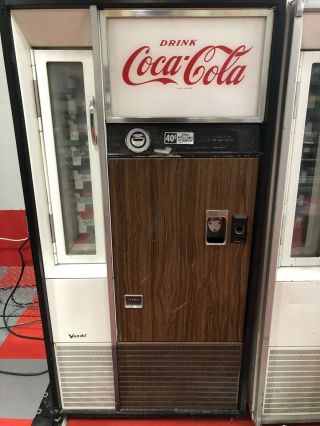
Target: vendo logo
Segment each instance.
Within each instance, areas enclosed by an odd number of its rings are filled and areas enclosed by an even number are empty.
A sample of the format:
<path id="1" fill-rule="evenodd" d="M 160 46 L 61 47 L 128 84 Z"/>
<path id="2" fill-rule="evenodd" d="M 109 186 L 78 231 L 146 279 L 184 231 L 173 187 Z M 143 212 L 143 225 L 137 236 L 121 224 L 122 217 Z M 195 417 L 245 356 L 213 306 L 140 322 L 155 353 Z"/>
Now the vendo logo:
<path id="1" fill-rule="evenodd" d="M 87 337 L 87 333 L 77 334 L 74 333 L 70 334 L 69 332 L 68 336 L 69 334 L 70 339 L 79 338 L 85 338 Z"/>
<path id="2" fill-rule="evenodd" d="M 211 84 L 222 85 L 238 85 L 245 79 L 247 66 L 246 64 L 240 63 L 242 58 L 249 53 L 252 47 L 249 48 L 242 44 L 237 47 L 233 48 L 223 45 L 208 45 L 201 48 L 191 55 L 153 56 L 150 46 L 146 45 L 139 47 L 129 56 L 124 65 L 122 73 L 123 80 L 127 85 L 136 86 L 150 83 L 175 84 L 182 82 L 189 87 L 198 84 L 207 85 Z M 163 40 L 159 43 L 161 47 L 196 46 L 196 40 L 171 40 L 169 41 Z"/>

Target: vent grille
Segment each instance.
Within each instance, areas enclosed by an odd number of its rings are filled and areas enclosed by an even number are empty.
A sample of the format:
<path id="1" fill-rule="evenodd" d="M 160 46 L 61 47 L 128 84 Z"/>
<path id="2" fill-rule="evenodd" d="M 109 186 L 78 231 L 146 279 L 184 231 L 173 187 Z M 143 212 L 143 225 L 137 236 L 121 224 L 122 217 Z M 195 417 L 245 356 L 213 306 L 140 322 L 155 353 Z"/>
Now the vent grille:
<path id="1" fill-rule="evenodd" d="M 118 356 L 119 378 L 121 408 L 128 409 L 167 409 L 214 410 L 231 410 L 237 408 L 240 363 L 241 357 L 241 344 L 222 345 L 208 344 L 134 344 L 120 343 L 118 347 Z"/>
<path id="2" fill-rule="evenodd" d="M 80 345 L 78 344 L 70 345 L 56 344 L 56 354 L 62 404 L 63 409 L 114 409 L 115 405 L 114 382 L 113 373 L 112 350 L 111 346 L 101 345 L 96 344 L 92 345 Z"/>
<path id="3" fill-rule="evenodd" d="M 297 349 L 287 350 L 276 350 L 272 349 L 269 354 L 267 379 L 263 413 L 271 415 L 300 415 L 320 413 L 320 350 L 303 350 Z"/>

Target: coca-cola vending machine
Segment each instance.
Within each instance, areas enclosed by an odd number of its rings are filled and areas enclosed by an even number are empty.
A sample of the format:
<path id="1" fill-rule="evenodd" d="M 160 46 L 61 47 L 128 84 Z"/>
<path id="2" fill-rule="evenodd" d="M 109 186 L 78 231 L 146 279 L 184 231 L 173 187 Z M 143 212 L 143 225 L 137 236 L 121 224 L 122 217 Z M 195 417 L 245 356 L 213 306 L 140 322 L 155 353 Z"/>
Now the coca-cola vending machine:
<path id="1" fill-rule="evenodd" d="M 116 319 L 117 323 L 117 370 L 121 409 L 140 410 L 236 413 L 243 406 L 247 356 L 247 338 L 250 334 L 249 311 L 254 302 L 247 297 L 259 283 L 253 272 L 262 251 L 261 229 L 268 187 L 267 178 L 273 142 L 274 116 L 270 106 L 275 100 L 274 83 L 279 79 L 271 65 L 273 56 L 272 45 L 276 8 L 234 9 L 106 10 L 101 12 L 101 30 L 103 71 L 106 93 L 106 131 Z"/>
<path id="2" fill-rule="evenodd" d="M 267 227 L 273 190 L 272 170 L 275 163 L 277 118 L 284 25 L 285 1 L 265 0 L 256 5 L 251 2 L 225 1 L 221 4 L 209 2 L 145 2 L 144 7 L 118 2 L 101 2 L 88 8 L 61 9 L 47 1 L 40 10 L 30 3 L 30 10 L 17 4 L 11 14 L 1 18 L 9 35 L 4 47 L 12 100 L 21 89 L 20 103 L 14 104 L 18 151 L 26 179 L 24 185 L 29 222 L 34 233 L 31 237 L 47 350 L 54 414 L 105 416 L 170 415 L 237 415 L 245 411 L 250 363 L 250 347 L 256 306 L 265 268 L 265 255 L 269 237 Z M 15 48 L 16 62 L 8 54 Z M 15 85 L 9 75 L 17 75 Z"/>

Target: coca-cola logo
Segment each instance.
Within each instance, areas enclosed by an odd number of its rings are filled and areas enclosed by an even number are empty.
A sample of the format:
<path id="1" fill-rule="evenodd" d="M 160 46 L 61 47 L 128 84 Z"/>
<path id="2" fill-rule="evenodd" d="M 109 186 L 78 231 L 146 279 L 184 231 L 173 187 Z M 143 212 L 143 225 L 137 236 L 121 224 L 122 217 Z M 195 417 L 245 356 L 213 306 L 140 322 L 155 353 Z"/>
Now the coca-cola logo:
<path id="1" fill-rule="evenodd" d="M 123 80 L 127 85 L 134 86 L 142 85 L 150 83 L 175 84 L 182 82 L 189 87 L 198 84 L 202 84 L 206 86 L 210 84 L 223 85 L 238 85 L 245 79 L 246 73 L 247 65 L 242 63 L 241 59 L 245 57 L 253 47 L 248 47 L 243 44 L 236 47 L 230 47 L 220 44 L 218 45 L 209 45 L 202 47 L 194 53 L 190 55 L 154 56 L 150 45 L 144 45 L 136 49 L 128 58 L 123 66 L 122 75 Z M 196 46 L 196 40 L 162 40 L 159 46 Z"/>

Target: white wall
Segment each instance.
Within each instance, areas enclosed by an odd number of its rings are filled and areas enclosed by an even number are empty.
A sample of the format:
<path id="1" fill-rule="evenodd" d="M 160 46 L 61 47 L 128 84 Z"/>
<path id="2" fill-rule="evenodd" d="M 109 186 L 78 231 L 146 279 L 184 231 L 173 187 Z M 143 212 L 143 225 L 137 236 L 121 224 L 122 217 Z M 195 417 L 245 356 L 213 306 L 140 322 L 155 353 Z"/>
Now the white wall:
<path id="1" fill-rule="evenodd" d="M 12 117 L 5 71 L 3 57 L 2 45 L 0 41 L 0 210 L 18 210 L 25 209 L 24 202 L 17 153 Z"/>

